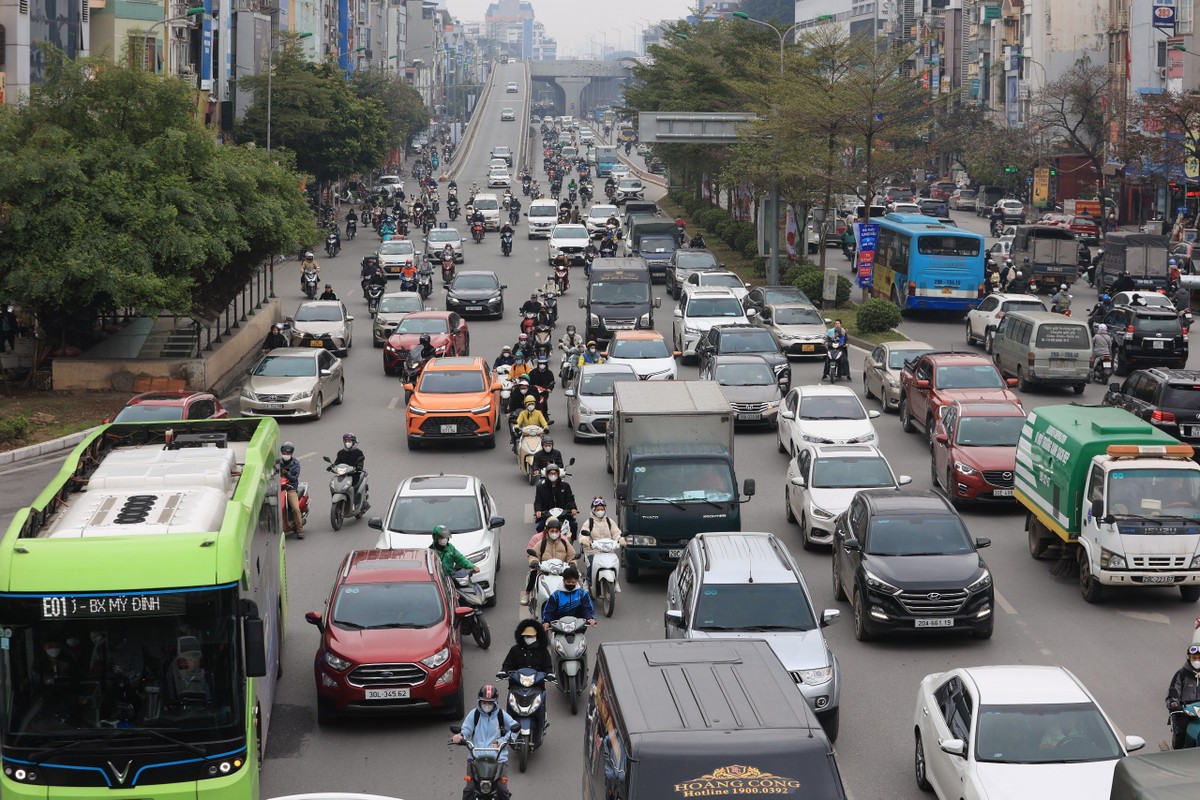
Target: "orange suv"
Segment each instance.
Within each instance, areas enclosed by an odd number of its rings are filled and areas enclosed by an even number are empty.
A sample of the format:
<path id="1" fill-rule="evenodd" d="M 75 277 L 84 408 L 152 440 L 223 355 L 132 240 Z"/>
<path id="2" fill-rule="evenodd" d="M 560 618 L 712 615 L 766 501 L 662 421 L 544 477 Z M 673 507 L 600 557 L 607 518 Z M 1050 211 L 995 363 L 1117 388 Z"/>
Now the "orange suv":
<path id="1" fill-rule="evenodd" d="M 494 448 L 500 412 L 500 382 L 494 378 L 486 361 L 479 357 L 442 357 L 430 359 L 422 370 L 416 384 L 407 384 L 404 388 L 409 397 L 406 410 L 407 445 L 410 450 L 419 449 L 426 441 L 449 440 L 479 440 L 487 448 Z"/>

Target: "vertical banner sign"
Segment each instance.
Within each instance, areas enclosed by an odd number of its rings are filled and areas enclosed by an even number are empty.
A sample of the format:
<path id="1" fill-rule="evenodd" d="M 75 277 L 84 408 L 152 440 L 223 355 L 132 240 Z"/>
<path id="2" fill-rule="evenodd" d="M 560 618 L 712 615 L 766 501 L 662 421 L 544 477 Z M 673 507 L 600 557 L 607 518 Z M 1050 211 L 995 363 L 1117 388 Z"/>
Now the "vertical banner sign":
<path id="1" fill-rule="evenodd" d="M 198 89 L 211 92 L 213 84 L 212 77 L 214 35 L 213 26 L 213 0 L 204 0 L 203 4 L 204 12 L 201 25 L 201 39 Z"/>
<path id="2" fill-rule="evenodd" d="M 857 223 L 858 255 L 857 263 L 858 269 L 858 285 L 863 288 L 871 287 L 873 283 L 873 271 L 877 239 L 880 226 L 876 223 Z"/>
<path id="3" fill-rule="evenodd" d="M 786 208 L 786 249 L 789 260 L 795 260 L 797 256 L 797 242 L 798 234 L 797 219 L 795 209 L 792 204 L 788 204 Z"/>
<path id="4" fill-rule="evenodd" d="M 1049 194 L 1049 184 L 1050 172 L 1049 168 L 1040 167 L 1035 169 L 1033 179 L 1033 205 L 1038 208 L 1042 208 L 1048 206 Z"/>
<path id="5" fill-rule="evenodd" d="M 1176 11 L 1175 0 L 1154 0 L 1152 11 L 1153 15 L 1152 20 L 1152 25 L 1156 29 L 1169 31 L 1171 35 L 1174 35 L 1176 26 Z"/>

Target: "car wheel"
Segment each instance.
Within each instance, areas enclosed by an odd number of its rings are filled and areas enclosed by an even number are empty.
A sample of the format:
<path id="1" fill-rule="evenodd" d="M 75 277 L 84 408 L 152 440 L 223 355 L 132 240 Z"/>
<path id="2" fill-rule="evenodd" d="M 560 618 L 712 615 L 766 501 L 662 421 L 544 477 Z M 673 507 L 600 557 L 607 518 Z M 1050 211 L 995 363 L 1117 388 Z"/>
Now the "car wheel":
<path id="1" fill-rule="evenodd" d="M 383 347 L 384 346 L 384 342 L 379 340 L 373 340 L 373 346 L 378 349 Z"/>
<path id="2" fill-rule="evenodd" d="M 484 449 L 495 449 L 496 445 L 496 437 L 494 433 L 483 440 L 483 445 L 482 445 Z"/>
<path id="3" fill-rule="evenodd" d="M 407 449 L 411 451 L 415 451 L 421 449 L 421 443 L 418 437 L 408 436 L 406 437 L 407 445 Z"/>
<path id="4" fill-rule="evenodd" d="M 840 708 L 836 708 L 831 711 L 823 714 L 818 713 L 817 718 L 825 732 L 827 737 L 831 743 L 835 743 L 837 739 L 840 727 Z"/>
<path id="5" fill-rule="evenodd" d="M 1104 588 L 1091 573 L 1090 560 L 1086 550 L 1082 547 L 1077 547 L 1077 555 L 1080 591 L 1085 601 L 1089 603 L 1096 603 L 1100 601 L 1104 593 Z"/>
<path id="6" fill-rule="evenodd" d="M 847 596 L 841 583 L 840 576 L 840 557 L 838 553 L 838 546 L 835 540 L 833 547 L 833 554 L 831 560 L 831 569 L 833 593 L 836 601 L 846 601 Z"/>
<path id="7" fill-rule="evenodd" d="M 1121 358 L 1119 350 L 1115 350 L 1112 354 L 1113 374 L 1119 376 L 1128 376 L 1129 369 L 1123 358 Z"/>
<path id="8" fill-rule="evenodd" d="M 852 607 L 852 611 L 854 627 L 854 634 L 857 641 L 868 641 L 874 638 L 872 633 L 869 629 L 865 609 L 860 592 L 855 589 Z"/>
<path id="9" fill-rule="evenodd" d="M 869 387 L 867 374 L 868 373 L 864 372 L 862 378 L 863 390 L 863 394 L 866 399 L 873 399 L 874 397 Z"/>
<path id="10" fill-rule="evenodd" d="M 786 520 L 790 523 L 796 523 L 797 519 L 792 509 L 787 489 L 785 487 L 784 494 Z"/>
<path id="11" fill-rule="evenodd" d="M 799 520 L 799 524 L 801 535 L 801 542 L 803 549 L 810 551 L 817 549 L 817 544 L 812 537 L 813 530 L 808 521 L 806 513 L 802 512 Z"/>
<path id="12" fill-rule="evenodd" d="M 936 491 L 939 487 L 939 478 L 935 457 L 934 459 L 931 454 L 930 463 L 930 472 L 931 488 Z"/>
<path id="13" fill-rule="evenodd" d="M 313 416 L 314 421 L 318 421 L 322 418 L 324 405 L 323 401 L 323 397 L 319 392 L 315 401 L 315 408 Z"/>
<path id="14" fill-rule="evenodd" d="M 1018 390 L 1023 393 L 1027 392 L 1030 388 L 1031 384 L 1027 378 L 1025 372 L 1021 367 L 1017 367 L 1016 375 L 1018 382 Z"/>
<path id="15" fill-rule="evenodd" d="M 445 714 L 447 718 L 451 719 L 462 720 L 465 710 L 465 704 L 464 689 L 460 682 L 460 687 L 455 696 L 453 701 L 448 705 Z"/>
<path id="16" fill-rule="evenodd" d="M 344 378 L 339 382 L 338 392 L 333 404 L 340 405 L 344 402 L 345 392 L 345 383 Z"/>
<path id="17" fill-rule="evenodd" d="M 470 341 L 469 337 L 465 337 L 462 352 L 459 354 L 464 357 L 469 356 L 470 346 Z"/>
<path id="18" fill-rule="evenodd" d="M 973 346 L 977 340 L 972 334 L 971 322 L 968 320 L 965 324 L 965 334 L 966 344 L 969 346 Z"/>
<path id="19" fill-rule="evenodd" d="M 991 354 L 994 352 L 994 347 L 995 333 L 994 329 L 989 329 L 985 332 L 984 341 L 984 348 L 986 353 Z"/>
<path id="20" fill-rule="evenodd" d="M 913 433 L 916 431 L 909 409 L 908 401 L 906 396 L 902 396 L 899 409 L 901 426 L 903 431 L 907 433 Z"/>
<path id="21" fill-rule="evenodd" d="M 780 453 L 784 454 L 788 454 L 788 450 L 784 444 L 781 434 L 779 432 L 777 426 L 777 448 Z"/>
<path id="22" fill-rule="evenodd" d="M 336 720 L 333 711 L 333 705 L 331 702 L 318 697 L 317 702 L 317 723 L 321 726 L 327 726 L 331 724 Z"/>
<path id="23" fill-rule="evenodd" d="M 1080 383 L 1082 384 L 1077 384 L 1073 387 L 1074 393 L 1081 396 L 1084 392 L 1087 384 Z"/>
<path id="24" fill-rule="evenodd" d="M 1181 596 L 1181 601 L 1186 602 L 1193 603 L 1200 599 L 1200 585 L 1181 585 L 1179 588 Z"/>
<path id="25" fill-rule="evenodd" d="M 927 442 L 930 449 L 932 452 L 935 436 L 935 424 L 932 416 L 928 416 L 925 422 L 925 430 L 927 438 Z"/>
<path id="26" fill-rule="evenodd" d="M 927 792 L 932 791 L 933 787 L 928 780 L 927 767 L 921 734 L 918 731 L 915 735 L 914 758 L 914 775 L 918 788 Z"/>

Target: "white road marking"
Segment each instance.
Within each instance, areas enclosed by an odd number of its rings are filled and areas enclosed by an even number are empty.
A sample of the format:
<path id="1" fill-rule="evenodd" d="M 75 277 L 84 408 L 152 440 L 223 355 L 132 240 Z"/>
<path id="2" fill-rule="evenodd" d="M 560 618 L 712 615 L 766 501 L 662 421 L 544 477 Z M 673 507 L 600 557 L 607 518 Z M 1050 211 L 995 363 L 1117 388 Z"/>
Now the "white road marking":
<path id="1" fill-rule="evenodd" d="M 390 401 L 387 407 L 390 410 L 395 410 L 398 406 L 401 400 L 401 397 L 393 397 Z"/>
<path id="2" fill-rule="evenodd" d="M 1132 619 L 1164 625 L 1169 625 L 1170 621 L 1166 614 L 1151 612 L 1125 611 L 1119 611 L 1118 614 Z"/>
<path id="3" fill-rule="evenodd" d="M 532 503 L 527 503 L 524 507 L 523 517 L 525 525 L 531 525 L 534 521 L 534 507 Z"/>
<path id="4" fill-rule="evenodd" d="M 320 455 L 320 452 L 313 451 L 315 452 L 310 452 L 299 456 L 299 460 L 304 460 Z"/>
<path id="5" fill-rule="evenodd" d="M 1005 597 L 999 591 L 994 591 L 994 596 L 999 606 L 1009 615 L 1016 615 L 1017 611 Z"/>

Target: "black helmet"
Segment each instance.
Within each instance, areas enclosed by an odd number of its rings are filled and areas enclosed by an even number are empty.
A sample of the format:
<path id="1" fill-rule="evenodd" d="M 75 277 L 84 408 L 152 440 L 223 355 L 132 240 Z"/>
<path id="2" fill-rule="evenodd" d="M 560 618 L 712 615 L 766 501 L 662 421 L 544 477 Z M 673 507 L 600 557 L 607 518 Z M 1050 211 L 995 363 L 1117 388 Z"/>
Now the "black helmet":
<path id="1" fill-rule="evenodd" d="M 280 452 L 290 454 L 294 453 L 295 448 L 293 444 L 289 441 L 282 444 L 280 448 Z"/>
<path id="2" fill-rule="evenodd" d="M 498 703 L 498 693 L 496 689 L 493 685 L 488 684 L 482 687 L 479 692 L 478 697 L 479 702 L 487 702 Z"/>
<path id="3" fill-rule="evenodd" d="M 419 338 L 419 342 L 423 345 L 431 343 L 431 338 L 430 334 L 426 333 L 425 334 L 421 334 Z"/>
<path id="4" fill-rule="evenodd" d="M 549 445 L 553 446 L 554 442 L 553 438 L 549 436 L 543 436 L 541 441 L 542 445 Z"/>
<path id="5" fill-rule="evenodd" d="M 356 436 L 352 433 L 345 433 L 343 436 L 343 441 L 344 443 L 348 442 L 352 443 L 357 444 L 357 440 Z"/>

